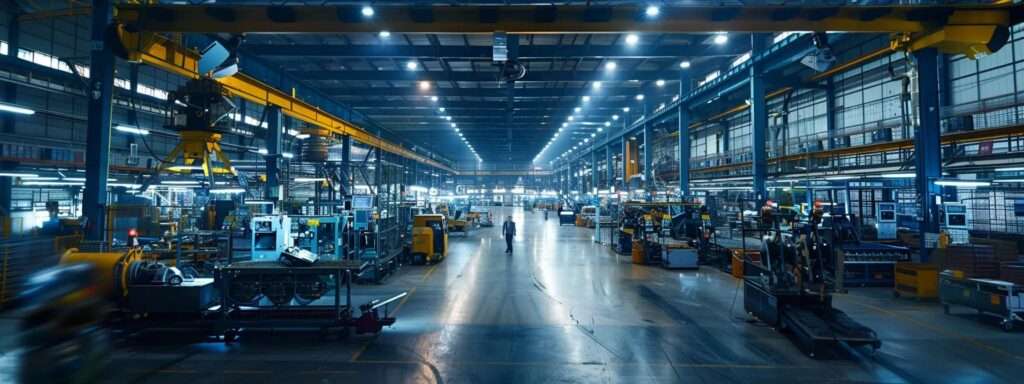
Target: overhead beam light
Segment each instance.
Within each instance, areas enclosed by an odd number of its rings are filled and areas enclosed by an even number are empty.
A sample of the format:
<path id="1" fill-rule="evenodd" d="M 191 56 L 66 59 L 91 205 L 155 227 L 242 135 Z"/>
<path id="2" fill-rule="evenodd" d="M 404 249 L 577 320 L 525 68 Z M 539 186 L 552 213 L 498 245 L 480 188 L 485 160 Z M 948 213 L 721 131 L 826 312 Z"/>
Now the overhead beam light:
<path id="1" fill-rule="evenodd" d="M 381 31 L 378 34 L 380 38 L 384 38 L 385 39 L 390 37 L 391 35 L 391 33 L 389 31 L 385 30 Z"/>
<path id="2" fill-rule="evenodd" d="M 617 67 L 617 63 L 613 61 L 608 61 L 610 62 L 605 63 L 604 69 L 608 71 L 614 71 Z"/>
<path id="3" fill-rule="evenodd" d="M 442 113 L 446 111 L 446 108 L 444 107 L 440 107 L 438 108 L 439 112 L 443 112 Z"/>
<path id="4" fill-rule="evenodd" d="M 140 135 L 147 135 L 150 133 L 148 130 L 130 126 L 120 125 L 115 125 L 114 128 L 116 131 L 133 134 Z"/>
<path id="5" fill-rule="evenodd" d="M 433 102 L 437 102 L 438 101 L 438 97 L 436 96 L 431 96 L 430 100 Z"/>
<path id="6" fill-rule="evenodd" d="M 419 88 L 422 90 L 429 90 L 431 86 L 429 82 L 427 81 L 420 81 L 419 84 Z"/>
<path id="7" fill-rule="evenodd" d="M 690 68 L 691 64 L 690 61 L 683 61 L 679 63 L 679 67 L 682 69 L 686 69 Z"/>
<path id="8" fill-rule="evenodd" d="M 657 87 L 663 87 L 665 84 L 665 80 L 661 79 L 657 79 L 655 83 Z"/>
<path id="9" fill-rule="evenodd" d="M 624 107 L 623 110 L 623 112 L 627 113 L 630 112 L 630 108 L 628 107 Z"/>
<path id="10" fill-rule="evenodd" d="M 618 120 L 619 119 L 619 115 L 616 114 L 612 116 L 613 121 L 614 120 Z"/>
<path id="11" fill-rule="evenodd" d="M 639 94 L 634 98 L 638 101 L 643 101 L 645 97 L 643 94 Z"/>
<path id="12" fill-rule="evenodd" d="M 575 107 L 574 110 L 574 112 L 578 113 L 582 111 L 581 107 Z"/>
<path id="13" fill-rule="evenodd" d="M 11 104 L 7 103 L 0 102 L 0 111 L 10 112 L 13 113 L 27 115 L 31 115 L 35 114 L 35 111 L 31 109 Z"/>
<path id="14" fill-rule="evenodd" d="M 729 38 L 727 34 L 725 33 L 717 33 L 714 37 L 713 39 L 713 43 L 717 45 L 723 45 L 727 43 Z"/>
<path id="15" fill-rule="evenodd" d="M 636 45 L 639 41 L 639 39 L 638 35 L 634 34 L 628 34 L 625 39 L 626 44 L 632 46 Z"/>
<path id="16" fill-rule="evenodd" d="M 409 70 L 416 70 L 418 67 L 418 63 L 415 61 L 411 60 L 406 63 L 406 68 Z"/>
<path id="17" fill-rule="evenodd" d="M 582 101 L 585 102 L 589 102 L 591 99 L 591 97 L 586 95 L 582 97 Z"/>
<path id="18" fill-rule="evenodd" d="M 595 89 L 600 89 L 602 86 L 602 82 L 600 81 L 596 81 L 592 83 L 592 87 Z"/>
<path id="19" fill-rule="evenodd" d="M 657 6 L 653 5 L 649 5 L 645 10 L 645 15 L 650 18 L 652 18 L 657 17 L 660 13 L 660 8 Z"/>
<path id="20" fill-rule="evenodd" d="M 986 181 L 979 181 L 957 180 L 936 180 L 934 183 L 939 186 L 944 186 L 967 187 L 967 188 L 974 187 L 987 187 L 991 185 L 991 183 Z"/>
<path id="21" fill-rule="evenodd" d="M 367 18 L 374 16 L 375 12 L 375 10 L 370 6 L 364 6 L 361 8 L 361 12 L 364 17 L 369 17 Z"/>

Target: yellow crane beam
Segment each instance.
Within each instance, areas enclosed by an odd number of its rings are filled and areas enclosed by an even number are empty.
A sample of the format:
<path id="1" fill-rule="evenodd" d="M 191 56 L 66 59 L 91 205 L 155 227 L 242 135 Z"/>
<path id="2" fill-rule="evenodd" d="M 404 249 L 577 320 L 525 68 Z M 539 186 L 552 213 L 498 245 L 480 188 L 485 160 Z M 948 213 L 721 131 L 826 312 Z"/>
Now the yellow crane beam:
<path id="1" fill-rule="evenodd" d="M 231 95 L 262 105 L 280 107 L 284 114 L 326 130 L 334 134 L 351 136 L 355 140 L 369 146 L 388 152 L 452 173 L 457 173 L 453 168 L 394 143 L 383 139 L 338 117 L 322 111 L 317 107 L 280 90 L 274 88 L 242 73 L 218 80 Z M 131 61 L 141 62 L 184 77 L 198 78 L 198 54 L 175 43 L 151 33 L 128 32 L 119 27 L 118 32 L 123 54 Z"/>
<path id="2" fill-rule="evenodd" d="M 566 5 L 558 6 L 509 5 L 505 6 L 399 6 L 377 5 L 373 17 L 363 17 L 359 5 L 337 6 L 309 5 L 281 6 L 253 5 L 212 5 L 126 4 L 117 6 L 116 20 L 144 31 L 214 33 L 277 32 L 330 33 L 355 32 L 378 32 L 487 34 L 497 31 L 521 34 L 537 34 L 646 32 L 669 33 L 707 33 L 717 31 L 750 32 L 776 32 L 796 30 L 824 31 L 924 33 L 950 24 L 1010 26 L 1012 5 L 1001 0 L 988 4 L 942 5 L 858 6 L 684 6 L 662 7 L 659 15 L 651 19 L 644 16 L 644 6 L 633 5 L 609 6 Z"/>

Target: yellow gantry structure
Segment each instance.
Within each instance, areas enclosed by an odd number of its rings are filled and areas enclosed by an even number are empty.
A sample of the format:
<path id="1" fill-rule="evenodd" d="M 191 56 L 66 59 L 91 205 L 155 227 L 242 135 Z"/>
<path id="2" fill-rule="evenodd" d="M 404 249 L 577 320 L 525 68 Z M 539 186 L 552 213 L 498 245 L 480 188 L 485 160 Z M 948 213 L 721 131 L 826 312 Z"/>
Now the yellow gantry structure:
<path id="1" fill-rule="evenodd" d="M 322 111 L 317 107 L 242 73 L 239 73 L 229 77 L 218 79 L 230 96 L 235 96 L 262 105 L 280 107 L 282 113 L 332 133 L 340 135 L 347 135 L 364 144 L 384 151 L 396 154 L 445 171 L 455 173 L 455 169 L 397 144 L 383 139 L 338 117 Z M 167 39 L 153 33 L 143 32 L 128 32 L 122 25 L 117 28 L 124 55 L 131 61 L 141 62 L 189 78 L 196 78 L 200 76 L 198 69 L 199 54 Z"/>

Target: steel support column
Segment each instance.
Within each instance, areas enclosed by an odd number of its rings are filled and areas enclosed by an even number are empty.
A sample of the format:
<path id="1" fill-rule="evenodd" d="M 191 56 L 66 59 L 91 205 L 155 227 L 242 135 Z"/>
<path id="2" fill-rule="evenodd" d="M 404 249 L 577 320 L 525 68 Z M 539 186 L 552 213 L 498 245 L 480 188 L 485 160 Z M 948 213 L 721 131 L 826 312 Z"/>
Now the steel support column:
<path id="1" fill-rule="evenodd" d="M 835 88 L 833 78 L 829 77 L 826 82 L 826 86 L 825 90 L 826 96 L 826 128 L 828 141 L 826 148 L 830 150 L 837 148 L 835 135 L 836 131 L 836 107 Z"/>
<path id="2" fill-rule="evenodd" d="M 83 213 L 87 220 L 86 239 L 96 241 L 103 241 L 106 235 L 107 183 L 109 168 L 110 134 L 112 109 L 112 91 L 116 61 L 112 50 L 113 42 L 107 40 L 107 29 L 112 20 L 112 2 L 108 0 L 94 0 L 92 6 L 90 68 L 87 127 L 86 132 L 86 177 L 83 201 Z M 11 47 L 16 51 L 18 47 Z"/>
<path id="3" fill-rule="evenodd" d="M 342 138 L 342 158 L 341 162 L 342 176 L 342 191 L 347 195 L 352 195 L 352 186 L 351 153 L 351 136 L 345 134 Z M 414 185 L 418 184 L 418 162 L 414 162 L 413 175 L 413 183 Z"/>
<path id="4" fill-rule="evenodd" d="M 20 45 L 20 23 L 17 15 L 11 15 L 9 19 L 9 24 L 7 30 L 9 52 L 14 52 L 16 57 L 17 49 Z M 13 104 L 17 104 L 17 93 L 18 85 L 13 82 L 5 82 L 3 86 L 3 101 Z M 14 133 L 14 129 L 16 118 L 14 114 L 8 113 L 2 115 L 2 121 L 0 121 L 0 132 L 7 133 Z"/>
<path id="5" fill-rule="evenodd" d="M 0 217 L 11 218 L 12 199 L 13 177 L 0 177 Z M 1 221 L 0 224 L 4 224 Z"/>
<path id="6" fill-rule="evenodd" d="M 266 133 L 265 141 L 268 153 L 265 157 L 266 167 L 266 182 L 264 195 L 266 199 L 276 203 L 279 200 L 283 198 L 281 190 L 280 169 L 282 154 L 282 135 L 284 131 L 283 118 L 280 108 L 275 106 L 269 106 L 265 112 L 268 127 Z"/>
<path id="7" fill-rule="evenodd" d="M 752 135 L 751 140 L 753 155 L 752 167 L 753 191 L 758 201 L 762 201 L 767 197 L 766 188 L 767 164 L 766 139 L 768 124 L 767 103 L 765 97 L 765 80 L 763 74 L 763 64 L 751 65 L 750 72 L 750 114 Z M 752 56 L 761 55 L 766 46 L 765 37 L 759 34 L 751 33 Z"/>
<path id="8" fill-rule="evenodd" d="M 613 160 L 611 152 L 611 146 L 606 144 L 605 149 L 606 173 L 606 179 L 605 188 L 610 190 L 614 183 L 614 171 Z"/>
<path id="9" fill-rule="evenodd" d="M 680 104 L 678 108 L 678 144 L 679 188 L 680 196 L 686 196 L 690 195 L 689 184 L 689 175 L 691 152 L 691 137 L 688 131 L 691 118 L 688 104 Z M 691 77 L 691 72 L 687 69 L 680 70 L 680 78 L 679 95 L 686 95 L 690 93 L 692 84 Z"/>
<path id="10" fill-rule="evenodd" d="M 598 175 L 597 158 L 596 149 L 591 149 L 591 190 L 595 189 L 599 189 L 598 186 Z"/>
<path id="11" fill-rule="evenodd" d="M 920 262 L 929 261 L 930 251 L 929 246 L 934 247 L 939 229 L 940 217 L 936 197 L 941 195 L 941 190 L 934 182 L 941 177 L 941 144 L 939 94 L 938 51 L 934 48 L 915 51 L 913 56 L 917 66 L 919 95 L 918 96 L 918 112 L 920 124 L 916 130 L 914 141 L 916 175 L 915 184 L 921 209 L 920 237 L 922 242 L 920 248 Z"/>

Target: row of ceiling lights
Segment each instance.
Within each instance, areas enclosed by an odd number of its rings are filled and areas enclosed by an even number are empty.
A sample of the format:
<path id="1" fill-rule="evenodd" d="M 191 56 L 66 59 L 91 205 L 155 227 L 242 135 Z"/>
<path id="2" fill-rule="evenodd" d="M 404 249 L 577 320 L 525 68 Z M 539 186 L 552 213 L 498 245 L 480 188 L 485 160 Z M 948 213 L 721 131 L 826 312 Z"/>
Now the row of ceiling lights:
<path id="1" fill-rule="evenodd" d="M 476 151 L 474 147 L 468 141 L 458 127 L 457 123 L 452 121 L 452 115 L 446 114 L 447 110 L 444 106 L 439 106 L 437 109 L 440 118 L 446 121 L 464 144 L 468 147 L 469 150 L 474 156 L 478 162 L 482 162 L 482 159 Z M 430 83 L 426 81 L 420 81 L 419 86 L 421 90 L 428 91 L 431 87 Z M 428 97 L 432 103 L 437 104 L 439 101 L 439 97 L 435 95 Z"/>

